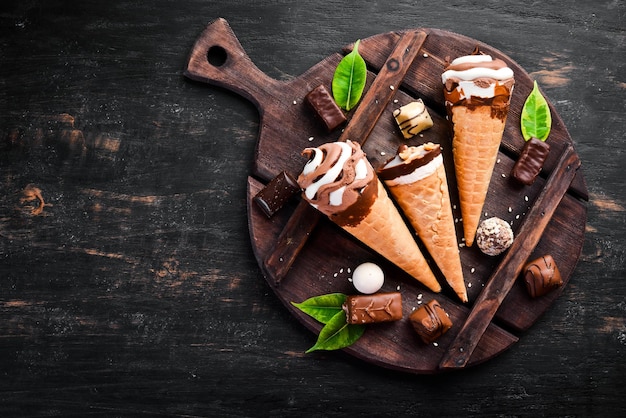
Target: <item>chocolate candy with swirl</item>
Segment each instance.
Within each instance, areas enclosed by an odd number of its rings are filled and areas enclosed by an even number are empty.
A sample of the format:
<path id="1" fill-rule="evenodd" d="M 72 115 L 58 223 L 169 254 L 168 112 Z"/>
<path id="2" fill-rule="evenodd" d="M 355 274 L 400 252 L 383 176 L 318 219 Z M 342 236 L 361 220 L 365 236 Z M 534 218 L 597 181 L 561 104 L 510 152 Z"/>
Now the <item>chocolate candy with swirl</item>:
<path id="1" fill-rule="evenodd" d="M 551 255 L 545 255 L 527 263 L 523 269 L 524 281 L 529 294 L 533 298 L 542 296 L 562 286 L 563 282 L 555 261 Z"/>
<path id="2" fill-rule="evenodd" d="M 413 312 L 409 318 L 413 327 L 424 343 L 429 344 L 435 341 L 449 330 L 452 326 L 452 322 L 437 300 L 434 299 Z"/>

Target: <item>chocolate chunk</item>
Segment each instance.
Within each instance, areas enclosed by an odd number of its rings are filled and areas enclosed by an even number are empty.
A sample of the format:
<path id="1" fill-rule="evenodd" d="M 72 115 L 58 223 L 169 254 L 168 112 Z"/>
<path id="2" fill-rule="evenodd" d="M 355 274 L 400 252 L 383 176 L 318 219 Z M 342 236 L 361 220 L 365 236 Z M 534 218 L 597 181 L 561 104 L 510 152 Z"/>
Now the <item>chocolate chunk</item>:
<path id="1" fill-rule="evenodd" d="M 331 132 L 347 120 L 343 112 L 336 103 L 334 99 L 324 85 L 320 85 L 308 93 L 305 98 L 307 102 L 313 109 L 326 126 L 328 131 Z"/>
<path id="2" fill-rule="evenodd" d="M 536 138 L 532 138 L 526 142 L 525 145 L 518 159 L 511 172 L 512 177 L 521 183 L 527 185 L 531 185 L 535 180 L 541 170 L 549 152 L 550 147 L 547 143 Z"/>
<path id="3" fill-rule="evenodd" d="M 452 326 L 452 322 L 437 300 L 434 299 L 413 312 L 409 318 L 413 327 L 424 343 L 428 344 L 433 342 L 449 330 Z"/>
<path id="4" fill-rule="evenodd" d="M 529 295 L 534 298 L 544 295 L 557 288 L 562 286 L 563 282 L 560 273 L 554 260 L 551 255 L 545 255 L 526 264 L 523 270 L 523 276 Z"/>
<path id="5" fill-rule="evenodd" d="M 349 324 L 362 324 L 394 321 L 399 320 L 403 317 L 401 294 L 397 292 L 379 293 L 372 295 L 358 295 L 348 296 L 343 306 Z"/>
<path id="6" fill-rule="evenodd" d="M 295 178 L 288 173 L 283 171 L 269 182 L 266 186 L 255 195 L 254 200 L 264 212 L 268 218 L 272 217 L 275 213 L 297 193 L 301 191 L 301 190 Z"/>

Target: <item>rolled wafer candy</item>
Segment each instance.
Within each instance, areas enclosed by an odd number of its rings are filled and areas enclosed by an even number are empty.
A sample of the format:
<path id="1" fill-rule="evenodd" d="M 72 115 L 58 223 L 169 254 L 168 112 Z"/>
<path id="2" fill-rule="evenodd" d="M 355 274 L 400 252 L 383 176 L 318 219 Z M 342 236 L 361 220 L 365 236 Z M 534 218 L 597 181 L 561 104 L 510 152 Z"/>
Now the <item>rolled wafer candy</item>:
<path id="1" fill-rule="evenodd" d="M 321 121 L 323 121 L 328 131 L 331 132 L 347 120 L 345 115 L 324 85 L 319 85 L 305 96 L 306 101 L 315 112 Z"/>
<path id="2" fill-rule="evenodd" d="M 424 343 L 428 344 L 433 342 L 444 334 L 452 327 L 452 323 L 449 317 L 437 300 L 434 299 L 417 309 L 410 315 L 409 319 L 413 327 Z"/>
<path id="3" fill-rule="evenodd" d="M 562 286 L 563 282 L 560 273 L 554 260 L 551 255 L 544 255 L 526 264 L 523 270 L 523 275 L 527 290 L 531 297 L 535 298 L 544 295 L 557 288 Z"/>
<path id="4" fill-rule="evenodd" d="M 405 139 L 409 139 L 416 135 L 420 132 L 433 126 L 433 122 L 429 114 L 425 105 L 420 98 L 415 101 L 407 104 L 393 111 L 393 115 Z"/>
<path id="5" fill-rule="evenodd" d="M 284 171 L 275 177 L 262 189 L 255 195 L 254 200 L 260 208 L 261 208 L 268 218 L 270 218 L 296 194 L 301 191 L 296 179 L 288 173 Z"/>
<path id="6" fill-rule="evenodd" d="M 372 323 L 396 321 L 402 319 L 402 306 L 401 293 L 397 292 L 379 293 L 371 295 L 356 295 L 348 296 L 343 306 L 349 324 L 365 324 Z"/>
<path id="7" fill-rule="evenodd" d="M 540 172 L 547 157 L 551 146 L 545 142 L 533 137 L 526 141 L 525 145 L 511 172 L 512 177 L 524 185 L 530 185 L 533 183 Z"/>

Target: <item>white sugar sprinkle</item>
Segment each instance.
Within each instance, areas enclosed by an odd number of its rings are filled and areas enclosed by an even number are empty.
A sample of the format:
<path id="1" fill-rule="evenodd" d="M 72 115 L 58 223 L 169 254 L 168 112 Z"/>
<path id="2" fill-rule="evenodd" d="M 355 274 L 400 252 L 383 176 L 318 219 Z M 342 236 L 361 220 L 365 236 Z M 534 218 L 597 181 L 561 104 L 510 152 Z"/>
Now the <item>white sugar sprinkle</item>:
<path id="1" fill-rule="evenodd" d="M 423 295 L 423 293 L 422 295 L 421 293 L 417 295 L 417 299 L 420 300 L 422 299 Z"/>
<path id="2" fill-rule="evenodd" d="M 475 268 L 472 267 L 471 269 L 471 273 L 474 273 L 475 272 Z"/>
<path id="3" fill-rule="evenodd" d="M 395 89 L 393 85 L 390 85 L 390 89 L 393 90 Z"/>
<path id="4" fill-rule="evenodd" d="M 283 258 L 281 256 L 279 259 L 280 262 L 283 262 Z"/>
<path id="5" fill-rule="evenodd" d="M 510 213 L 512 212 L 512 208 L 510 206 L 508 209 L 509 214 Z"/>
<path id="6" fill-rule="evenodd" d="M 438 347 L 438 343 L 437 342 L 433 342 L 433 346 Z"/>
<path id="7" fill-rule="evenodd" d="M 399 103 L 398 102 L 398 99 L 394 99 L 393 102 L 395 104 Z"/>
<path id="8" fill-rule="evenodd" d="M 349 282 L 352 282 L 353 280 L 350 276 L 348 279 Z"/>
<path id="9" fill-rule="evenodd" d="M 338 275 L 338 273 L 334 273 L 333 276 L 334 277 L 336 278 Z"/>
<path id="10" fill-rule="evenodd" d="M 506 175 L 503 173 L 501 174 L 502 178 L 506 178 Z"/>
<path id="11" fill-rule="evenodd" d="M 314 137 L 312 136 L 307 139 L 310 141 L 310 142 L 314 140 Z"/>
<path id="12" fill-rule="evenodd" d="M 496 162 L 497 163 L 499 164 L 501 161 L 501 160 L 499 157 Z"/>
<path id="13" fill-rule="evenodd" d="M 529 197 L 527 196 L 525 196 L 524 199 L 527 203 L 529 201 Z"/>
<path id="14" fill-rule="evenodd" d="M 343 273 L 344 269 L 342 267 L 339 272 L 339 273 Z"/>
<path id="15" fill-rule="evenodd" d="M 348 274 L 352 273 L 351 272 L 351 268 L 348 268 L 347 271 Z"/>
<path id="16" fill-rule="evenodd" d="M 520 215 L 516 215 L 516 218 L 514 219 L 519 219 L 520 217 Z"/>
<path id="17" fill-rule="evenodd" d="M 385 156 L 386 154 L 386 152 L 382 151 L 380 153 L 381 156 Z"/>
<path id="18" fill-rule="evenodd" d="M 424 58 L 428 58 L 430 56 L 426 53 L 424 53 L 423 56 Z"/>
<path id="19" fill-rule="evenodd" d="M 400 289 L 400 285 L 398 285 L 396 289 L 398 292 Z"/>
<path id="20" fill-rule="evenodd" d="M 467 284 L 467 287 L 470 288 L 472 287 L 472 283 L 471 282 Z"/>
<path id="21" fill-rule="evenodd" d="M 297 102 L 295 99 L 293 102 L 293 105 L 296 105 L 297 103 Z"/>

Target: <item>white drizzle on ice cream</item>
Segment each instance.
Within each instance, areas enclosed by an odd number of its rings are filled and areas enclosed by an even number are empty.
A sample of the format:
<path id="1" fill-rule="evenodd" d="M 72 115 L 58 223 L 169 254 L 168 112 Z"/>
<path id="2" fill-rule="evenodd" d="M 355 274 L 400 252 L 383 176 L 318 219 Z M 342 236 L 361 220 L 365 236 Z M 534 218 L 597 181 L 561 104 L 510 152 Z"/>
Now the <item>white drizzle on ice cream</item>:
<path id="1" fill-rule="evenodd" d="M 386 181 L 386 185 L 393 186 L 404 184 L 410 184 L 425 178 L 436 172 L 439 166 L 443 164 L 443 158 L 441 154 L 428 163 L 417 168 L 416 170 L 409 174 L 397 177 L 395 179 Z M 391 168 L 400 164 L 404 164 L 406 162 L 397 156 L 383 168 Z M 421 152 L 422 156 L 426 153 L 425 152 Z"/>
<path id="2" fill-rule="evenodd" d="M 447 66 L 441 76 L 444 87 L 445 104 L 449 115 L 452 107 L 459 105 L 468 107 L 488 105 L 492 107 L 492 117 L 504 118 L 508 111 L 508 107 L 514 84 L 514 72 L 503 60 L 482 54 L 473 54 L 456 58 Z"/>
<path id="3" fill-rule="evenodd" d="M 377 181 L 376 176 L 364 153 L 357 142 L 348 141 L 327 143 L 315 148 L 306 148 L 303 152 L 309 159 L 298 179 L 298 183 L 304 191 L 303 196 L 312 206 L 329 216 L 333 216 L 333 220 L 338 223 L 357 223 L 368 213 L 373 202 L 377 195 Z M 372 184 L 376 187 L 367 187 Z"/>
<path id="4" fill-rule="evenodd" d="M 498 63 L 490 55 L 467 55 L 455 59 L 449 64 L 452 69 L 442 72 L 442 83 L 445 84 L 449 78 L 456 78 L 467 81 L 482 78 L 490 78 L 498 80 L 506 80 L 514 76 L 513 72 L 510 68 L 506 66 L 496 69 L 485 66 L 476 66 L 463 70 L 455 70 L 454 67 L 464 64 Z"/>

